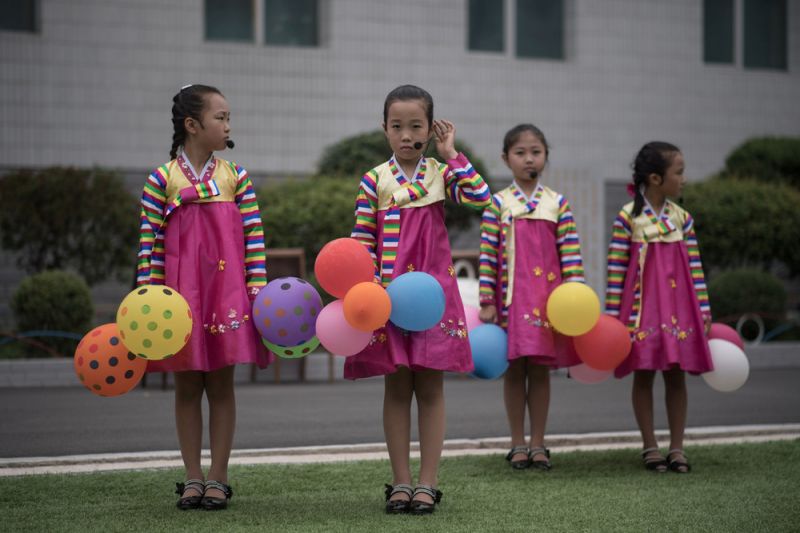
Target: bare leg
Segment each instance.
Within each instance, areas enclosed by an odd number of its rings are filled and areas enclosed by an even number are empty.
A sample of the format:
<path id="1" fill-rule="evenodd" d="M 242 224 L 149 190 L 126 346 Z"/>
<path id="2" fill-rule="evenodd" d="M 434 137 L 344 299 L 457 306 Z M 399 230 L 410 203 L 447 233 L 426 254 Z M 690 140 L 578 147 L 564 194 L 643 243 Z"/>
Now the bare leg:
<path id="1" fill-rule="evenodd" d="M 685 378 L 685 373 L 677 367 L 663 373 L 665 388 L 666 409 L 670 433 L 670 450 L 677 449 L 683 449 L 683 441 L 687 418 L 687 406 L 688 402 Z M 682 453 L 676 453 L 669 458 L 682 462 L 687 461 Z M 681 468 L 682 473 L 688 470 L 685 468 Z"/>
<path id="2" fill-rule="evenodd" d="M 411 484 L 411 476 L 409 460 L 410 446 L 410 409 L 413 392 L 413 377 L 411 372 L 408 368 L 400 367 L 396 372 L 385 376 L 385 390 L 383 410 L 383 426 L 393 474 L 393 485 L 402 484 Z M 408 500 L 409 496 L 404 493 L 396 493 L 390 500 Z"/>
<path id="3" fill-rule="evenodd" d="M 509 366 L 504 375 L 504 401 L 510 428 L 512 448 L 525 445 L 525 428 L 526 386 L 527 371 L 526 358 L 518 358 L 509 362 Z M 528 459 L 524 453 L 519 453 L 512 456 L 511 461 L 522 461 Z"/>
<path id="4" fill-rule="evenodd" d="M 209 416 L 211 463 L 207 479 L 215 480 L 223 483 L 228 483 L 228 464 L 232 448 L 236 417 L 236 408 L 233 382 L 234 372 L 234 366 L 230 366 L 205 374 L 205 383 L 209 406 Z M 213 498 L 225 498 L 224 494 L 217 489 L 207 489 L 207 495 Z"/>
<path id="5" fill-rule="evenodd" d="M 528 394 L 527 399 L 530 419 L 531 431 L 530 448 L 543 448 L 550 398 L 550 367 L 529 362 L 527 366 L 528 374 Z M 548 461 L 545 453 L 537 453 L 530 458 L 535 461 Z"/>
<path id="6" fill-rule="evenodd" d="M 419 483 L 425 485 L 436 487 L 438 483 L 438 468 L 443 446 L 445 431 L 445 405 L 443 387 L 443 372 L 436 370 L 428 370 L 414 373 L 414 387 L 419 413 L 418 419 L 419 425 L 421 461 L 420 468 Z M 427 494 L 420 494 L 415 499 L 429 503 L 434 502 Z"/>
<path id="7" fill-rule="evenodd" d="M 655 435 L 654 424 L 653 401 L 653 387 L 655 375 L 654 371 L 642 371 L 634 371 L 634 376 L 632 392 L 632 400 L 635 417 L 641 433 L 643 441 L 643 449 L 657 448 L 658 444 Z M 660 452 L 654 451 L 645 455 L 645 459 L 656 459 L 661 457 Z"/>
<path id="8" fill-rule="evenodd" d="M 202 373 L 193 371 L 174 372 L 175 386 L 175 415 L 177 434 L 182 458 L 184 463 L 186 479 L 204 479 L 201 464 L 202 430 L 203 426 L 201 404 L 204 386 Z M 181 497 L 201 496 L 196 489 L 188 488 Z"/>

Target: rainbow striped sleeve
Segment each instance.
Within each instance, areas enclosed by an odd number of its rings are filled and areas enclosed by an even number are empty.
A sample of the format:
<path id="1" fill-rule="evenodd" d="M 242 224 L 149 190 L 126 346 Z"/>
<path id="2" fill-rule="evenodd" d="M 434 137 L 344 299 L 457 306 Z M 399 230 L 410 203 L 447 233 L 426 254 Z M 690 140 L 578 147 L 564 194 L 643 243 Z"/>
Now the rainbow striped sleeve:
<path id="1" fill-rule="evenodd" d="M 463 153 L 459 153 L 455 159 L 450 160 L 440 168 L 445 179 L 447 197 L 458 203 L 479 210 L 486 208 L 491 202 L 491 194 L 487 184 L 476 171 Z"/>
<path id="2" fill-rule="evenodd" d="M 632 234 L 630 214 L 621 209 L 614 222 L 612 228 L 612 237 L 608 252 L 607 267 L 606 313 L 615 317 L 619 317 L 622 292 L 630 258 L 631 238 Z"/>
<path id="3" fill-rule="evenodd" d="M 490 204 L 484 209 L 480 228 L 481 232 L 479 264 L 479 296 L 481 304 L 496 304 L 497 277 L 499 268 L 500 230 L 500 216 L 502 203 L 499 195 L 492 195 Z"/>
<path id="4" fill-rule="evenodd" d="M 372 257 L 375 269 L 375 276 L 379 279 L 377 255 L 376 256 L 377 233 L 377 206 L 378 202 L 377 189 L 377 173 L 373 170 L 362 177 L 356 199 L 355 212 L 355 224 L 350 236 L 357 240 L 366 247 Z"/>
<path id="5" fill-rule="evenodd" d="M 710 303 L 701 260 L 700 255 L 698 242 L 694 228 L 694 220 L 688 213 L 683 228 L 683 233 L 688 252 L 689 266 L 701 313 L 706 316 L 711 316 Z"/>
<path id="6" fill-rule="evenodd" d="M 234 200 L 238 207 L 242 220 L 245 243 L 245 265 L 246 283 L 249 293 L 252 294 L 267 283 L 267 278 L 264 233 L 257 200 L 251 181 L 245 169 L 235 164 L 235 170 L 238 176 L 237 186 Z"/>
<path id="7" fill-rule="evenodd" d="M 556 243 L 561 265 L 562 282 L 581 282 L 585 283 L 584 271 L 581 254 L 579 237 L 575 221 L 569 203 L 563 196 L 559 195 L 558 199 L 559 203 L 559 210 L 558 221 L 556 231 L 557 238 Z"/>
<path id="8" fill-rule="evenodd" d="M 164 254 L 163 231 L 160 231 L 165 222 L 166 196 L 166 190 L 165 167 L 161 167 L 151 173 L 146 180 L 140 204 L 140 229 L 139 248 L 137 258 L 137 271 L 136 286 L 150 284 L 163 284 L 165 279 L 164 268 Z"/>

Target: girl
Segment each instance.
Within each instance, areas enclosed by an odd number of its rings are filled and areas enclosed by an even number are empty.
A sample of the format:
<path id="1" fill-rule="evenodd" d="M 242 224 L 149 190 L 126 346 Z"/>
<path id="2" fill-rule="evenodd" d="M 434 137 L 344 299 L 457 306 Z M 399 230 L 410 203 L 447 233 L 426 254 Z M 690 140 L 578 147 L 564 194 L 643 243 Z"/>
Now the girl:
<path id="1" fill-rule="evenodd" d="M 384 428 L 393 474 L 393 484 L 386 486 L 386 513 L 431 514 L 442 497 L 437 487 L 437 473 L 444 437 L 443 371 L 468 372 L 473 368 L 462 303 L 458 291 L 444 219 L 444 198 L 479 209 L 489 202 L 489 188 L 463 155 L 454 149 L 455 129 L 450 121 L 433 119 L 433 102 L 429 93 L 417 86 L 403 85 L 390 92 L 384 103 L 383 130 L 394 153 L 389 161 L 371 170 L 362 178 L 356 202 L 356 222 L 352 235 L 368 249 L 375 263 L 377 276 L 384 285 L 407 271 L 422 271 L 434 276 L 443 287 L 446 297 L 446 309 L 439 325 L 424 332 L 406 332 L 390 324 L 375 331 L 372 341 L 363 351 L 346 360 L 345 377 L 352 379 L 378 375 L 385 375 Z M 409 461 L 410 439 L 410 404 L 414 395 L 418 404 L 421 463 L 418 484 L 412 489 Z M 446 164 L 423 155 L 433 134 L 436 139 L 436 148 Z"/>
<path id="2" fill-rule="evenodd" d="M 480 266 L 480 319 L 485 322 L 497 322 L 508 331 L 508 368 L 504 377 L 504 397 L 511 433 L 512 448 L 506 457 L 514 469 L 524 469 L 532 466 L 544 470 L 550 470 L 549 451 L 544 446 L 544 436 L 550 397 L 550 369 L 574 365 L 580 362 L 570 344 L 553 330 L 546 317 L 546 302 L 551 292 L 562 282 L 573 281 L 584 282 L 584 275 L 578 234 L 569 204 L 563 196 L 542 185 L 540 178 L 548 161 L 549 147 L 542 131 L 530 124 L 521 124 L 507 132 L 504 139 L 502 158 L 514 176 L 513 184 L 492 196 L 492 203 L 485 209 L 481 225 Z M 526 405 L 529 412 L 531 432 L 529 446 L 525 445 L 524 430 Z"/>
<path id="3" fill-rule="evenodd" d="M 614 372 L 618 378 L 634 372 L 632 400 L 635 415 L 643 440 L 642 456 L 646 468 L 659 472 L 671 470 L 685 474 L 690 468 L 682 449 L 687 409 L 685 372 L 696 374 L 713 370 L 707 341 L 704 335 L 710 325 L 710 309 L 693 221 L 690 214 L 667 198 L 679 196 L 685 180 L 683 155 L 676 146 L 663 142 L 650 142 L 640 150 L 633 165 L 633 181 L 628 187 L 634 201 L 624 206 L 616 218 L 609 252 L 606 311 L 626 322 L 631 334 L 633 345 L 630 354 Z M 660 453 L 654 432 L 652 390 L 656 371 L 662 371 L 666 390 L 666 405 L 670 437 L 670 448 L 666 458 Z"/>
<path id="4" fill-rule="evenodd" d="M 211 86 L 192 85 L 184 87 L 173 99 L 172 118 L 174 131 L 170 162 L 156 169 L 146 181 L 141 203 L 141 229 L 137 284 L 165 284 L 177 290 L 189 303 L 194 321 L 189 343 L 172 358 L 148 363 L 148 372 L 175 372 L 175 414 L 178 437 L 187 480 L 178 484 L 178 508 L 224 509 L 233 494 L 226 477 L 235 426 L 234 363 L 256 363 L 263 368 L 272 356 L 263 349 L 250 317 L 251 301 L 266 282 L 264 239 L 257 201 L 247 171 L 235 164 L 214 156 L 213 152 L 230 145 L 229 106 L 220 91 Z M 201 469 L 202 421 L 201 401 L 205 390 L 209 405 L 211 464 L 206 482 Z"/>

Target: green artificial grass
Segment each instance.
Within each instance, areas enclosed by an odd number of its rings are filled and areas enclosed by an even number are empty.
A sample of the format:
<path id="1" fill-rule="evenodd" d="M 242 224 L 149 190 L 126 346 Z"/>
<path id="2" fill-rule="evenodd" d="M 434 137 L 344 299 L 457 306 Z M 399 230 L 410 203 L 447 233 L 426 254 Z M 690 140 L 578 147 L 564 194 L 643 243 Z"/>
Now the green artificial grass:
<path id="1" fill-rule="evenodd" d="M 182 511 L 175 508 L 174 482 L 181 480 L 181 471 L 167 470 L 0 478 L 1 529 L 8 531 L 188 531 L 195 532 L 268 531 L 382 532 L 401 531 L 459 532 L 468 531 L 656 531 L 771 532 L 800 530 L 800 441 L 687 447 L 693 470 L 689 475 L 652 473 L 644 470 L 634 450 L 553 453 L 553 471 L 512 471 L 501 455 L 443 459 L 440 474 L 440 488 L 445 496 L 433 516 L 386 516 L 383 511 L 383 483 L 391 480 L 387 461 L 302 465 L 237 466 L 230 469 L 235 494 L 226 512 Z"/>

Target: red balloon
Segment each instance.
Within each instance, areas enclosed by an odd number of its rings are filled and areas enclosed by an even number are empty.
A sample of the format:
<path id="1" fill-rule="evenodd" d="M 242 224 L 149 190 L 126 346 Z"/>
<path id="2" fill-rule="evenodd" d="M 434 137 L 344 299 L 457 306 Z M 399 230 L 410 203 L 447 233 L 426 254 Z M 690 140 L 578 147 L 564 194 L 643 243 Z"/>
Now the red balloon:
<path id="1" fill-rule="evenodd" d="M 575 348 L 582 361 L 588 366 L 596 370 L 609 371 L 615 369 L 628 355 L 631 349 L 631 342 L 628 330 L 619 320 L 608 315 L 600 315 L 597 324 L 588 332 L 573 339 Z"/>
<path id="2" fill-rule="evenodd" d="M 343 298 L 350 288 L 361 282 L 369 282 L 374 280 L 375 274 L 375 268 L 372 258 L 364 245 L 352 238 L 340 238 L 329 242 L 320 250 L 314 265 L 314 270 L 317 280 L 322 288 L 336 298 Z"/>
<path id="3" fill-rule="evenodd" d="M 734 329 L 727 325 L 720 323 L 712 323 L 710 329 L 708 336 L 709 339 L 719 339 L 728 341 L 734 344 L 744 351 L 744 344 L 738 333 Z"/>

